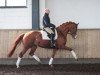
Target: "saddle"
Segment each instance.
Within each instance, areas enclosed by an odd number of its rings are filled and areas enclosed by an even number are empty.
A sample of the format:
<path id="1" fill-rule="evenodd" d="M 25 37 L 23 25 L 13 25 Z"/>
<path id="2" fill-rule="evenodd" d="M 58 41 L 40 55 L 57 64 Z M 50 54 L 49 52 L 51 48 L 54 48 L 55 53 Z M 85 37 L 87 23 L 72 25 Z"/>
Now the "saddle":
<path id="1" fill-rule="evenodd" d="M 42 30 L 40 31 L 42 35 L 42 39 L 45 40 L 50 40 L 49 33 L 48 33 L 44 30 Z M 57 31 L 58 30 L 54 29 L 54 34 L 55 32 L 54 36 L 55 34 L 54 39 L 55 40 L 56 40 L 58 36 Z"/>

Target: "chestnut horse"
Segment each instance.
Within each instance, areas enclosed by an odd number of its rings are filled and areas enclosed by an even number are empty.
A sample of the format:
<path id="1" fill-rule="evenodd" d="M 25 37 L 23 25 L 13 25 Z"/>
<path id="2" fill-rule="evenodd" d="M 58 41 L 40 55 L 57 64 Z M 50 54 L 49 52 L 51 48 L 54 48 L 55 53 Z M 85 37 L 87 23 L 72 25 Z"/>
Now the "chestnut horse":
<path id="1" fill-rule="evenodd" d="M 19 66 L 19 62 L 20 64 L 21 59 L 26 52 L 30 49 L 31 49 L 30 53 L 28 54 L 30 55 L 36 60 L 40 63 L 41 62 L 40 60 L 34 53 L 39 45 L 39 47 L 47 48 L 50 48 L 50 44 L 51 46 L 50 41 L 51 40 L 43 40 L 42 37 L 42 33 L 41 35 L 40 31 L 32 31 L 28 32 L 24 34 L 19 35 L 15 40 L 13 46 L 12 46 L 8 55 L 8 57 L 11 57 L 15 50 L 17 46 L 21 41 L 23 45 L 23 49 L 20 53 L 16 63 L 17 69 Z M 67 38 L 67 34 L 73 35 L 71 36 L 75 39 L 77 35 L 77 30 L 78 24 L 77 24 L 73 22 L 67 22 L 65 23 L 64 23 L 56 28 L 58 35 L 58 37 L 55 41 L 55 49 L 54 47 L 53 52 L 49 61 L 49 65 L 52 66 L 53 66 L 52 63 L 55 55 L 58 49 L 62 49 L 70 51 L 75 59 L 77 59 L 77 57 L 75 53 L 72 48 L 70 48 L 66 46 L 65 46 L 67 41 L 66 36 Z"/>

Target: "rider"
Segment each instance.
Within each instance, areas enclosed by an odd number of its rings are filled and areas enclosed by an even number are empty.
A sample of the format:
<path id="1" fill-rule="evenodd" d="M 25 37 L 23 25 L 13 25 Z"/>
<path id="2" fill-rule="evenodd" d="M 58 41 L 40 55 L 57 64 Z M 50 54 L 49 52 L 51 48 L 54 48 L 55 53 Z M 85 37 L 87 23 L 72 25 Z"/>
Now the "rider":
<path id="1" fill-rule="evenodd" d="M 55 25 L 51 23 L 50 24 L 50 20 L 49 15 L 50 11 L 47 7 L 45 10 L 45 13 L 43 17 L 43 26 L 45 31 L 49 34 L 51 35 L 49 36 L 51 40 L 51 47 L 55 47 L 54 40 L 54 35 L 55 37 L 54 33 L 55 35 L 54 31 Z"/>

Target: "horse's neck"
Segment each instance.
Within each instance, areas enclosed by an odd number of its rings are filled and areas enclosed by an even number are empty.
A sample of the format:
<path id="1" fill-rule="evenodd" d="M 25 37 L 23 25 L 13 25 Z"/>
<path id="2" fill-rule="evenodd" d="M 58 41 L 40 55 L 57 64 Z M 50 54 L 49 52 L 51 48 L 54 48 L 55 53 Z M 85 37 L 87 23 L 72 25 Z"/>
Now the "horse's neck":
<path id="1" fill-rule="evenodd" d="M 69 30 L 62 30 L 64 29 L 57 28 L 57 30 L 60 34 L 66 38 Z"/>

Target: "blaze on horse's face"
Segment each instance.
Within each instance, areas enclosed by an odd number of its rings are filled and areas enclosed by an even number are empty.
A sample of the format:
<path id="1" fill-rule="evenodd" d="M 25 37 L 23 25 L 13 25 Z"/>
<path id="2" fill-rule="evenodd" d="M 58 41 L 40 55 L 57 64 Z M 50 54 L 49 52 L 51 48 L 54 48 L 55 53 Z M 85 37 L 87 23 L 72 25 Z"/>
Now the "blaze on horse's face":
<path id="1" fill-rule="evenodd" d="M 75 24 L 75 25 L 71 27 L 70 32 L 70 33 L 75 40 L 77 37 L 77 28 L 79 23 L 77 24 Z"/>

